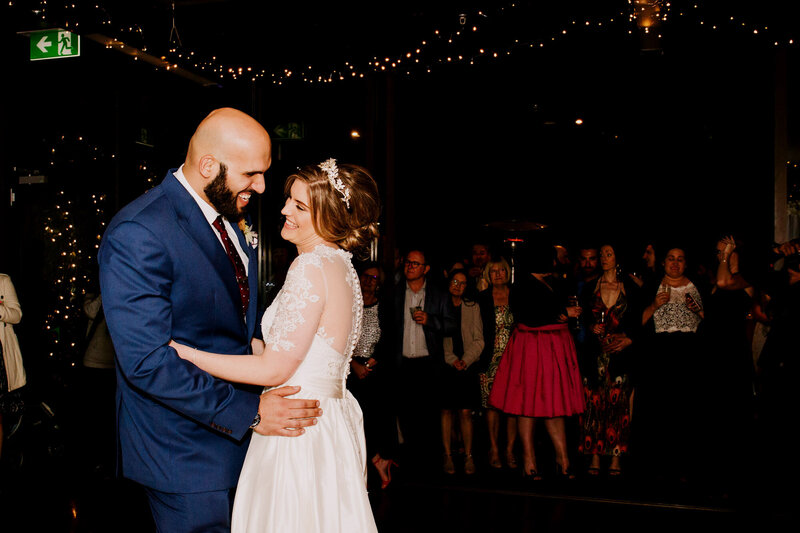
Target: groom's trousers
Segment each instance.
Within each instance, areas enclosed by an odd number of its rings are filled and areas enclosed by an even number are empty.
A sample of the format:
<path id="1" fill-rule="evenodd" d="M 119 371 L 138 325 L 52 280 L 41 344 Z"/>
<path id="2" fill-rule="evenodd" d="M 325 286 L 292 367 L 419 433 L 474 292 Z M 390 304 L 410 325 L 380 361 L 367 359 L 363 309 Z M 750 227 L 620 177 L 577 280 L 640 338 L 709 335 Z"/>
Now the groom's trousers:
<path id="1" fill-rule="evenodd" d="M 145 487 L 152 513 L 158 533 L 229 533 L 230 529 L 233 500 L 235 489 L 185 494 L 179 493 L 166 493 Z"/>

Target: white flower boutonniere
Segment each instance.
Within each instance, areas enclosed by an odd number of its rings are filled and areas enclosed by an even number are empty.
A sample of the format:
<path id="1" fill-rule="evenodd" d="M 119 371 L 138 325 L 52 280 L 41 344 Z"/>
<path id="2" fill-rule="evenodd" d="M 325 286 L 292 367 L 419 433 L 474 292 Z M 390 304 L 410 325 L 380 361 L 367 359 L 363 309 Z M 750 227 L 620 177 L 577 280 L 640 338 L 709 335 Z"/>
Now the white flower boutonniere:
<path id="1" fill-rule="evenodd" d="M 253 248 L 256 248 L 258 244 L 258 235 L 254 230 L 253 232 L 252 226 L 247 225 L 244 219 L 241 219 L 238 224 L 239 228 L 243 233 L 247 244 Z"/>

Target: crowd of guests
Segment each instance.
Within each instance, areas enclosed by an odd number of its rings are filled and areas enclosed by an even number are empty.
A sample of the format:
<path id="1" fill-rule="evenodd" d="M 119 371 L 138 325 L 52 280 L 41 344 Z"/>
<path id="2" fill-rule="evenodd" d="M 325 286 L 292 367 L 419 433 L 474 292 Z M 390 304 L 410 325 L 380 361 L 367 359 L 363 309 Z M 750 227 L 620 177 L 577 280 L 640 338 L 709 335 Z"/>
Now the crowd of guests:
<path id="1" fill-rule="evenodd" d="M 800 240 L 750 248 L 732 236 L 723 236 L 696 253 L 684 243 L 650 242 L 630 251 L 611 241 L 586 243 L 572 247 L 530 241 L 517 258 L 505 257 L 485 243 L 475 243 L 465 256 L 434 262 L 425 250 L 411 248 L 398 255 L 393 271 L 371 261 L 358 264 L 364 304 L 362 333 L 352 359 L 348 386 L 362 406 L 369 460 L 383 488 L 389 487 L 395 470 L 473 475 L 477 472 L 516 472 L 525 480 L 617 477 L 629 472 L 665 479 L 711 478 L 726 486 L 752 480 L 752 472 L 761 467 L 780 479 L 793 479 L 798 470 L 792 455 L 798 399 L 796 392 L 800 319 Z M 20 321 L 19 305 L 9 278 L 0 273 L 0 356 L 0 421 L 21 409 L 20 389 L 25 380 L 12 325 Z M 93 320 L 84 364 L 104 383 L 113 353 L 96 342 L 103 320 Z M 87 317 L 102 317 L 100 298 L 87 300 Z M 95 364 L 93 354 L 103 351 L 105 364 Z M 108 442 L 106 428 L 96 441 Z"/>
<path id="2" fill-rule="evenodd" d="M 797 401 L 790 388 L 796 383 L 800 264 L 800 241 L 764 246 L 761 253 L 726 235 L 696 254 L 685 243 L 649 242 L 630 253 L 612 241 L 580 244 L 573 249 L 550 242 L 530 242 L 513 262 L 484 243 L 475 243 L 467 255 L 436 265 L 423 249 L 409 249 L 399 257 L 396 271 L 387 273 L 375 262 L 361 265 L 366 320 L 348 384 L 363 406 L 370 456 L 385 489 L 395 466 L 471 476 L 478 471 L 515 471 L 532 483 L 549 477 L 569 481 L 579 476 L 615 478 L 632 471 L 658 479 L 705 479 L 734 485 L 760 466 L 755 456 L 769 453 L 769 468 L 784 470 L 779 462 L 789 460 Z"/>

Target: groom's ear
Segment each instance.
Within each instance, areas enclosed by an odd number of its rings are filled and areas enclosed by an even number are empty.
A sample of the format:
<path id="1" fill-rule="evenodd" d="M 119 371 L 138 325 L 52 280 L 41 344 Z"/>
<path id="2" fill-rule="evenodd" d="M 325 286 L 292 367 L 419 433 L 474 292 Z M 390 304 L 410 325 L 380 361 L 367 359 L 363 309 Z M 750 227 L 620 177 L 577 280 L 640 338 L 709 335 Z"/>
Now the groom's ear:
<path id="1" fill-rule="evenodd" d="M 206 179 L 213 179 L 218 173 L 219 168 L 219 164 L 215 157 L 209 154 L 204 156 L 200 158 L 199 165 L 199 169 L 202 176 Z"/>

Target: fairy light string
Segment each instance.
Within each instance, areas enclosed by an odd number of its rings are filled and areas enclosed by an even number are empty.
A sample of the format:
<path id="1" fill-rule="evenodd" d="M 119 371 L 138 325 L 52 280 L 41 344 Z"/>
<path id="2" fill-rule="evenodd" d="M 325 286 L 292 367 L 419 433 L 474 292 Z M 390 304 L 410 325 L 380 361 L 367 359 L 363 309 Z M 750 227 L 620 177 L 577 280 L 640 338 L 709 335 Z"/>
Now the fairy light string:
<path id="1" fill-rule="evenodd" d="M 536 19 L 535 2 L 515 0 L 498 6 L 454 12 L 449 18 L 432 27 L 428 37 L 407 45 L 403 52 L 360 58 L 343 58 L 339 66 L 333 67 L 312 64 L 266 68 L 249 65 L 224 64 L 215 56 L 204 58 L 181 42 L 176 22 L 174 2 L 170 13 L 171 29 L 163 58 L 166 70 L 181 67 L 218 81 L 237 81 L 260 82 L 281 85 L 300 82 L 311 85 L 323 85 L 350 80 L 358 80 L 377 73 L 392 72 L 408 77 L 423 75 L 456 65 L 475 66 L 494 63 L 516 54 L 547 51 L 573 38 L 590 36 L 594 33 L 615 32 L 633 37 L 637 35 L 650 36 L 658 43 L 673 24 L 688 24 L 712 34 L 727 31 L 754 37 L 760 46 L 783 47 L 796 47 L 797 38 L 736 14 L 709 13 L 702 2 L 677 3 L 665 0 L 627 0 L 627 9 L 549 23 L 543 29 Z M 95 17 L 119 46 L 127 44 L 147 52 L 144 32 L 140 26 L 115 24 L 111 15 L 97 2 Z M 61 12 L 69 14 L 72 31 L 81 31 L 74 4 L 65 2 Z M 45 21 L 52 10 L 45 0 L 33 4 L 32 14 Z M 19 0 L 8 0 L 6 8 L 19 8 Z"/>

